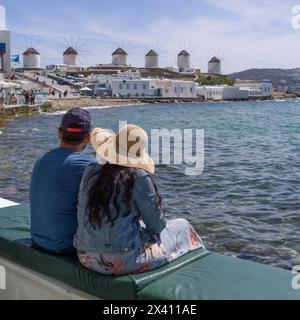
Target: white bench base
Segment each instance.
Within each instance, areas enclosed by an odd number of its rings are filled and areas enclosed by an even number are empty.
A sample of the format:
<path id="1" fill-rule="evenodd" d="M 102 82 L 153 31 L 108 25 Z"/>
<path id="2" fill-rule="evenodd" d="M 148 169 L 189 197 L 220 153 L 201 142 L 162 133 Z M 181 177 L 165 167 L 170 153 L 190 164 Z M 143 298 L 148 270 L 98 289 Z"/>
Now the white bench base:
<path id="1" fill-rule="evenodd" d="M 61 282 L 40 274 L 16 264 L 4 258 L 0 257 L 0 300 L 101 300 L 97 298 L 74 288 Z M 1 285 L 3 288 L 3 277 L 5 277 L 6 289 L 1 289 Z M 5 268 L 5 275 L 3 271 Z"/>

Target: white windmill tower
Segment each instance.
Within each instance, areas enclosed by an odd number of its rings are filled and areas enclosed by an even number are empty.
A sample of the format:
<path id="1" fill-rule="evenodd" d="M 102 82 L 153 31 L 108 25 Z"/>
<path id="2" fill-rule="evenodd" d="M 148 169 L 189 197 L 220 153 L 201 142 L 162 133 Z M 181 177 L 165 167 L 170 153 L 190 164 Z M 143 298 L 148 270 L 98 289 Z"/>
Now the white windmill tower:
<path id="1" fill-rule="evenodd" d="M 128 55 L 126 51 L 123 48 L 119 47 L 112 53 L 112 64 L 116 66 L 127 66 L 128 64 Z"/>
<path id="2" fill-rule="evenodd" d="M 0 5 L 0 60 L 1 58 L 0 72 L 2 72 L 7 75 L 11 73 L 11 39 L 10 32 L 6 27 L 6 10 L 4 6 Z"/>
<path id="3" fill-rule="evenodd" d="M 189 72 L 189 73 L 193 71 L 198 70 L 200 71 L 199 66 L 199 57 L 200 55 L 198 50 L 196 46 L 192 43 L 190 44 L 184 43 L 184 44 L 177 47 L 180 52 L 178 53 L 177 58 L 177 65 L 180 72 Z"/>
<path id="4" fill-rule="evenodd" d="M 148 51 L 148 52 L 145 56 L 145 68 L 159 68 L 159 54 L 155 51 L 152 49 Z"/>
<path id="5" fill-rule="evenodd" d="M 160 66 L 162 62 L 165 57 L 165 50 L 157 43 L 151 43 L 146 48 L 145 61 L 145 68 L 160 68 Z"/>
<path id="6" fill-rule="evenodd" d="M 33 47 L 30 47 L 24 51 L 23 54 L 23 66 L 24 70 L 40 70 L 41 68 L 41 56 L 39 52 Z"/>
<path id="7" fill-rule="evenodd" d="M 209 74 L 213 74 L 220 75 L 221 73 L 221 59 L 220 59 L 215 56 L 211 58 L 208 63 L 208 72 Z"/>
<path id="8" fill-rule="evenodd" d="M 79 62 L 82 66 L 83 64 L 80 58 L 82 58 L 86 60 L 86 57 L 82 54 L 87 51 L 82 49 L 85 45 L 85 43 L 81 41 L 81 38 L 77 38 L 77 39 L 72 36 L 71 35 L 69 40 L 68 41 L 65 37 L 64 39 L 64 43 L 60 43 L 60 47 L 62 48 L 63 52 L 63 64 L 69 67 L 73 67 L 78 65 Z"/>
<path id="9" fill-rule="evenodd" d="M 77 61 L 78 53 L 74 48 L 70 46 L 64 51 L 63 56 L 63 63 L 68 66 L 75 66 L 77 65 Z"/>
<path id="10" fill-rule="evenodd" d="M 226 64 L 226 52 L 220 48 L 216 49 L 214 49 L 209 53 L 207 57 L 208 63 L 208 73 L 210 74 L 221 75 L 223 70 L 222 70 Z"/>
<path id="11" fill-rule="evenodd" d="M 38 49 L 40 44 L 42 41 L 32 36 L 30 38 L 25 36 L 24 38 L 23 36 L 23 42 L 24 42 L 21 48 L 14 48 L 14 50 L 23 51 L 23 67 L 24 71 L 35 71 L 42 70 L 41 63 L 41 55 Z"/>
<path id="12" fill-rule="evenodd" d="M 131 67 L 135 65 L 136 65 L 136 52 L 135 48 L 130 42 L 126 42 L 122 41 L 123 42 L 114 42 L 111 46 L 111 50 L 113 50 L 112 57 L 112 65 L 122 67 Z"/>
<path id="13" fill-rule="evenodd" d="M 190 54 L 187 50 L 183 50 L 178 54 L 177 59 L 177 65 L 179 69 L 180 72 L 187 70 L 191 68 L 190 55 Z"/>

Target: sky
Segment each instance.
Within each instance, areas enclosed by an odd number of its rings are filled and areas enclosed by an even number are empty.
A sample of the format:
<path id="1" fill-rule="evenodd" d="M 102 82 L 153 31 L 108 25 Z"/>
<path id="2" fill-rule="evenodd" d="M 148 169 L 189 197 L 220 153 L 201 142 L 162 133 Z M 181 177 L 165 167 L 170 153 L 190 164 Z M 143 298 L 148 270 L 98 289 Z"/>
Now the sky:
<path id="1" fill-rule="evenodd" d="M 31 0 L 0 0 L 0 4 L 7 8 L 7 27 L 12 31 L 12 54 L 22 54 L 29 46 L 33 46 L 41 53 L 42 65 L 62 63 L 62 52 L 71 44 L 77 48 L 80 54 L 80 64 L 87 65 L 111 62 L 111 54 L 118 46 L 122 46 L 129 54 L 129 64 L 143 66 L 145 53 L 152 47 L 160 54 L 160 66 L 176 66 L 176 56 L 181 49 L 190 51 L 192 67 L 207 71 L 207 61 L 216 54 L 223 60 L 223 73 L 230 73 L 252 68 L 289 68 L 300 67 L 300 29 L 294 29 L 291 23 L 294 16 L 291 9 L 296 5 L 300 5 L 300 0 L 161 0 L 80 0 L 53 0 L 49 1 Z"/>

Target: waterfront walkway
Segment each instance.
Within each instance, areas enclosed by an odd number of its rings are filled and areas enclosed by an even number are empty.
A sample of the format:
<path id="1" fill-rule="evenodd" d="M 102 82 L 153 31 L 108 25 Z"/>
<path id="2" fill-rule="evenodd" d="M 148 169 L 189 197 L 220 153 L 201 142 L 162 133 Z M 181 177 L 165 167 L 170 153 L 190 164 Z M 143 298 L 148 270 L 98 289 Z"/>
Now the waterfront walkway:
<path id="1" fill-rule="evenodd" d="M 35 77 L 29 74 L 20 73 L 16 73 L 16 77 L 24 79 L 27 80 L 33 83 L 33 84 L 37 84 L 45 87 L 52 91 L 53 90 L 55 91 L 55 95 L 49 95 L 48 99 L 57 99 L 59 93 L 63 94 L 66 91 L 68 91 L 68 97 L 71 98 L 76 98 L 80 95 L 78 94 L 77 94 L 72 90 L 71 86 L 65 85 L 59 85 L 56 81 L 49 78 L 45 76 L 40 76 Z"/>

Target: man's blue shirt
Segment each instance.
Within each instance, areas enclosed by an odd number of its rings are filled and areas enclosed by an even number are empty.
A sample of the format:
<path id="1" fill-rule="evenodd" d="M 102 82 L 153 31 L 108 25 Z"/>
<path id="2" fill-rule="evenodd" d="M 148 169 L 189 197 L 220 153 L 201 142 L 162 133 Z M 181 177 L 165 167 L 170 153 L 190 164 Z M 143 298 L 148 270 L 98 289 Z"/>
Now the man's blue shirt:
<path id="1" fill-rule="evenodd" d="M 74 236 L 77 230 L 77 206 L 79 189 L 82 176 L 86 168 L 91 164 L 97 162 L 91 157 L 89 157 L 79 152 L 75 152 L 68 148 L 58 148 L 49 152 L 37 161 L 34 167 L 31 180 L 30 191 L 31 221 L 31 227 L 32 239 L 40 246 L 45 249 L 52 250 L 58 250 L 65 249 L 72 246 Z"/>

